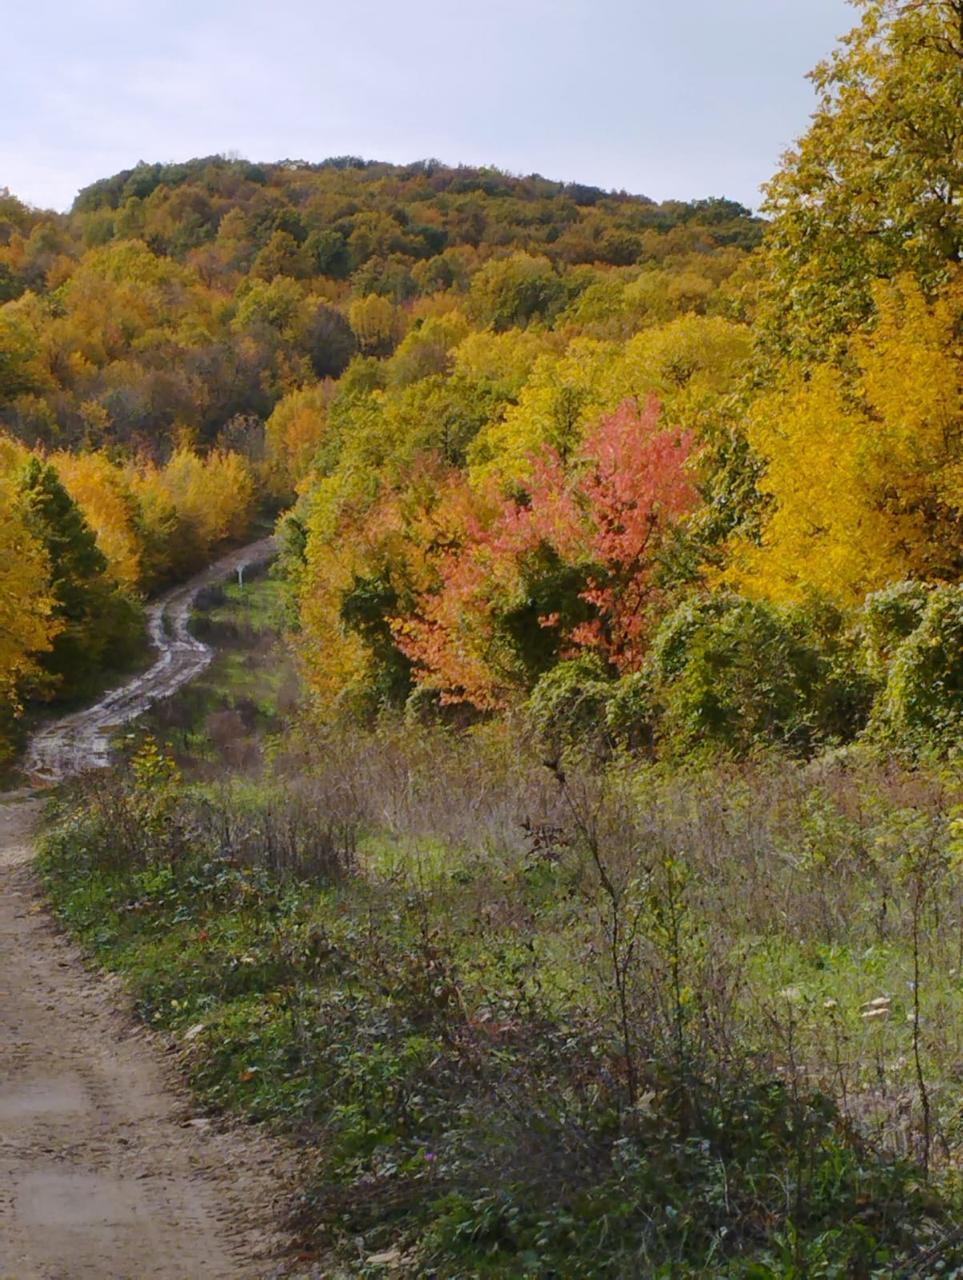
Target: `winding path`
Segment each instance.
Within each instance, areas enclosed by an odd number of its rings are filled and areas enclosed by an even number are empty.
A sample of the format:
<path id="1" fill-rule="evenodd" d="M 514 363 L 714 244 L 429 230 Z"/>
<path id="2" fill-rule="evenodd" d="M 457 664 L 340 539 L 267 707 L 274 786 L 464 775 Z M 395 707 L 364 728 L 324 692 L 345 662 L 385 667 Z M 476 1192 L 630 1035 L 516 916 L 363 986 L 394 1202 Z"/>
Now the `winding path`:
<path id="1" fill-rule="evenodd" d="M 135 1022 L 121 984 L 86 969 L 82 955 L 62 936 L 44 907 L 32 868 L 32 839 L 42 802 L 27 789 L 0 802 L 0 1280 L 260 1280 L 275 1273 L 274 1199 L 285 1178 L 276 1148 L 253 1131 L 224 1128 L 192 1114 L 191 1105 L 168 1069 L 156 1037 Z M 211 659 L 211 650 L 188 632 L 191 605 L 201 588 L 271 556 L 270 539 L 232 553 L 150 606 L 149 625 L 158 656 L 152 667 L 90 707 L 45 726 L 30 742 L 26 764 L 33 779 L 49 783 L 108 761 L 110 732 L 197 675 Z"/>
<path id="2" fill-rule="evenodd" d="M 25 753 L 23 770 L 34 781 L 52 783 L 87 769 L 106 766 L 109 761 L 111 731 L 143 714 L 153 703 L 170 695 L 206 668 L 213 655 L 211 648 L 192 635 L 188 627 L 192 607 L 201 589 L 271 558 L 275 550 L 274 538 L 266 538 L 225 555 L 196 576 L 166 593 L 147 608 L 147 631 L 158 656 L 150 668 L 114 690 L 94 705 L 56 720 L 33 735 Z"/>

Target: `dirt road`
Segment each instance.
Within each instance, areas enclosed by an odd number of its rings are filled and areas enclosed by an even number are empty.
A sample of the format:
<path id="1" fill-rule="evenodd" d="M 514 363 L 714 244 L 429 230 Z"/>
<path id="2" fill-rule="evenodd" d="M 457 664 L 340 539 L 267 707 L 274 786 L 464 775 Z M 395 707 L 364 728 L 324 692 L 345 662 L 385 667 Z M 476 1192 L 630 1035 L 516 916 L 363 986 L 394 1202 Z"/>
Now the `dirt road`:
<path id="1" fill-rule="evenodd" d="M 109 740 L 112 730 L 142 714 L 151 704 L 167 696 L 200 673 L 211 661 L 212 649 L 191 634 L 188 626 L 193 603 L 200 590 L 270 558 L 274 551 L 274 539 L 267 538 L 227 554 L 198 575 L 159 598 L 147 610 L 148 633 L 158 656 L 150 668 L 111 692 L 93 706 L 54 721 L 32 736 L 24 759 L 23 770 L 36 781 L 56 782 L 81 770 L 106 765 L 109 757 Z"/>
<path id="2" fill-rule="evenodd" d="M 133 1020 L 121 985 L 88 971 L 79 952 L 62 937 L 42 905 L 31 865 L 31 839 L 42 801 L 24 791 L 0 802 L 0 1280 L 254 1280 L 274 1273 L 273 1203 L 284 1177 L 276 1151 L 251 1131 L 223 1130 L 192 1114 L 189 1101 L 173 1082 L 159 1042 Z M 232 555 L 155 605 L 150 615 L 160 656 L 153 667 L 97 706 L 44 729 L 32 746 L 29 766 L 37 776 L 54 779 L 106 758 L 107 728 L 132 717 L 203 669 L 211 654 L 186 631 L 191 601 L 202 585 L 270 553 L 265 544 Z"/>

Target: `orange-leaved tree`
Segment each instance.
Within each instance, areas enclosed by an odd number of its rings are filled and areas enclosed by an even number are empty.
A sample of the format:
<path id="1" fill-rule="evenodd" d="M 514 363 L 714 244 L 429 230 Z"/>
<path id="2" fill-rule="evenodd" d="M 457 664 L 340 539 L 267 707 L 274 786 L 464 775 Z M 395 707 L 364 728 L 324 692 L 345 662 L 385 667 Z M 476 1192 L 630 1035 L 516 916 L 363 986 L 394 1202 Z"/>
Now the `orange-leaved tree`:
<path id="1" fill-rule="evenodd" d="M 394 620 L 395 638 L 423 684 L 440 689 L 446 701 L 466 701 L 483 708 L 500 707 L 558 657 L 582 649 L 593 649 L 616 671 L 636 670 L 644 657 L 648 626 L 659 595 L 658 572 L 671 533 L 696 504 L 696 492 L 687 468 L 692 446 L 690 435 L 660 426 L 658 403 L 651 399 L 643 408 L 628 400 L 589 431 L 576 455 L 566 463 L 550 449 L 533 458 L 524 490 L 498 498 L 487 487 L 468 500 L 456 483 L 449 498 L 431 516 L 441 535 L 436 539 L 437 582 L 418 597 L 414 613 Z"/>

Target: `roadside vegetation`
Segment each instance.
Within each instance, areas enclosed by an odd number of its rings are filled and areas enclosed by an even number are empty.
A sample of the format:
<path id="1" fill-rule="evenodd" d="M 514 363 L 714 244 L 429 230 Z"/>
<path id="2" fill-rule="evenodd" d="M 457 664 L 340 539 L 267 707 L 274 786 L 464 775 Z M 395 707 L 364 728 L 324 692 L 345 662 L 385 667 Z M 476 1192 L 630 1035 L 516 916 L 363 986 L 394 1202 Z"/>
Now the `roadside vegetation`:
<path id="1" fill-rule="evenodd" d="M 759 738 L 751 760 L 721 752 L 659 762 L 614 741 L 591 700 L 458 726 L 422 714 L 322 727 L 299 705 L 282 645 L 285 595 L 276 575 L 265 573 L 206 592 L 193 625 L 219 652 L 197 682 L 158 706 L 126 747 L 126 765 L 76 782 L 56 801 L 40 862 L 56 911 L 104 965 L 123 974 L 147 1023 L 168 1033 L 200 1102 L 211 1114 L 257 1118 L 294 1140 L 300 1149 L 300 1190 L 288 1220 L 310 1274 L 527 1277 L 952 1275 L 963 1263 L 959 1065 L 963 1051 L 963 782 L 953 764 L 861 746 L 802 759 Z"/>
<path id="2" fill-rule="evenodd" d="M 403 170 L 354 160 L 259 167 L 221 160 L 135 170 L 83 192 L 69 222 L 87 242 L 57 307 L 18 292 L 0 317 L 43 336 L 44 352 L 74 340 L 70 307 L 119 288 L 130 261 L 185 307 L 169 340 L 202 346 L 189 456 L 173 411 L 162 419 L 168 454 L 143 463 L 153 485 L 183 465 L 198 513 L 207 512 L 202 472 L 236 448 L 260 498 L 283 505 L 274 575 L 211 595 L 199 624 L 223 650 L 201 683 L 155 713 L 119 771 L 81 779 L 57 799 L 41 862 L 52 900 L 65 923 L 133 986 L 143 1017 L 171 1035 L 195 1089 L 211 1111 L 266 1119 L 302 1145 L 302 1191 L 291 1221 L 319 1274 L 508 1277 L 905 1277 L 963 1275 L 963 877 L 963 487 L 963 225 L 956 193 L 963 187 L 963 0 L 857 0 L 858 24 L 814 74 L 818 110 L 767 189 L 766 225 L 724 200 L 677 206 L 426 162 Z M 2 417 L 52 494 L 50 451 L 77 440 L 84 394 L 101 403 L 92 449 L 139 439 L 111 385 L 119 362 L 146 387 L 153 332 L 41 389 L 11 391 Z M 244 416 L 221 437 L 212 343 L 231 354 Z M 0 668 L 14 699 L 43 645 L 32 631 Z M 16 566 L 42 583 L 52 561 L 30 552 Z M 35 376 L 18 346 L 3 368 Z M 53 604 L 29 624 L 58 626 Z"/>
<path id="3" fill-rule="evenodd" d="M 225 769 L 250 771 L 262 763 L 300 705 L 301 690 L 295 662 L 283 638 L 285 598 L 282 585 L 265 565 L 245 569 L 242 584 L 233 579 L 204 589 L 197 598 L 190 630 L 213 649 L 213 659 L 200 676 L 157 704 L 138 722 L 138 729 L 117 739 L 116 746 L 125 756 L 135 750 L 144 732 L 157 736 L 182 770 L 193 779 L 223 777 Z"/>
<path id="4" fill-rule="evenodd" d="M 41 867 L 59 913 L 104 963 L 125 973 L 145 1019 L 171 1033 L 196 1092 L 210 1110 L 266 1119 L 301 1143 L 303 1190 L 293 1218 L 304 1250 L 350 1275 L 521 1276 L 932 1276 L 962 1266 L 959 1071 L 963 1027 L 963 908 L 958 861 L 963 852 L 959 782 L 860 757 L 803 765 L 780 759 L 708 769 L 664 770 L 628 762 L 549 769 L 500 725 L 465 733 L 386 724 L 371 735 L 328 733 L 283 750 L 267 773 L 187 784 L 152 740 L 140 745 L 127 774 L 93 776 L 62 799 Z"/>

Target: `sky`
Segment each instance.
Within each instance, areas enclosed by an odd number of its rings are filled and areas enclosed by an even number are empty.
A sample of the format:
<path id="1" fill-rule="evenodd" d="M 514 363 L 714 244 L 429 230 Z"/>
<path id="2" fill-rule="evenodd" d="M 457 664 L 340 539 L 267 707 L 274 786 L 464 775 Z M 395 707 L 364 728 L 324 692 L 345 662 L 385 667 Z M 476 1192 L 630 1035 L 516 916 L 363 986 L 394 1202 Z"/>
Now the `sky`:
<path id="1" fill-rule="evenodd" d="M 144 160 L 165 162 L 228 152 L 258 161 L 350 154 L 400 163 L 430 157 L 646 194 L 654 199 L 726 196 L 754 207 L 781 154 L 805 128 L 815 100 L 805 74 L 856 20 L 845 0 L 399 0 L 0 0 L 4 71 L 0 81 L 0 184 L 33 205 L 65 209 L 82 186 Z"/>

